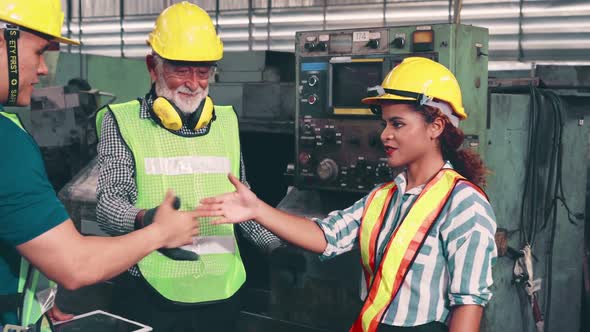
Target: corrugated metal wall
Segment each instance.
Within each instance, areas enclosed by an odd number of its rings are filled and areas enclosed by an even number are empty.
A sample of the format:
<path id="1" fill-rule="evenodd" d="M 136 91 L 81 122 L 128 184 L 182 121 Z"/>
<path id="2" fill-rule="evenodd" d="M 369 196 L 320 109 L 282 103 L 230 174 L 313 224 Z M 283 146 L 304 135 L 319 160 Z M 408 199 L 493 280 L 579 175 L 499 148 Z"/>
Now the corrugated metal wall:
<path id="1" fill-rule="evenodd" d="M 309 30 L 423 24 L 447 22 L 451 21 L 451 7 L 448 1 L 433 1 L 317 0 L 203 0 L 194 2 L 209 12 L 220 33 L 226 51 L 267 50 L 293 51 L 295 31 Z M 461 22 L 486 27 L 490 29 L 490 69 L 512 68 L 519 69 L 528 67 L 530 62 L 562 61 L 590 63 L 590 0 L 466 0 L 462 2 Z M 62 0 L 63 8 L 68 11 L 64 33 L 83 41 L 82 53 L 129 57 L 142 57 L 148 52 L 145 41 L 158 13 L 177 0 Z M 69 47 L 67 51 L 80 52 L 77 47 Z"/>

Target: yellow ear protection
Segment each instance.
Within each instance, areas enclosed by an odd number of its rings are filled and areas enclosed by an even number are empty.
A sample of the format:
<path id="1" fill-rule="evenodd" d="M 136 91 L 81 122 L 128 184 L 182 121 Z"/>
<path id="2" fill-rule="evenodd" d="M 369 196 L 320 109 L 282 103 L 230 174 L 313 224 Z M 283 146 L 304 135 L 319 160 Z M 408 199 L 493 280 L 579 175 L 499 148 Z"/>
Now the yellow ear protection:
<path id="1" fill-rule="evenodd" d="M 153 111 L 154 119 L 167 129 L 176 131 L 182 128 L 183 123 L 190 129 L 197 130 L 206 127 L 212 120 L 214 116 L 214 110 L 213 103 L 210 97 L 207 96 L 198 107 L 196 111 L 186 117 L 177 107 L 174 103 L 163 97 L 159 97 L 154 101 L 152 109 Z"/>

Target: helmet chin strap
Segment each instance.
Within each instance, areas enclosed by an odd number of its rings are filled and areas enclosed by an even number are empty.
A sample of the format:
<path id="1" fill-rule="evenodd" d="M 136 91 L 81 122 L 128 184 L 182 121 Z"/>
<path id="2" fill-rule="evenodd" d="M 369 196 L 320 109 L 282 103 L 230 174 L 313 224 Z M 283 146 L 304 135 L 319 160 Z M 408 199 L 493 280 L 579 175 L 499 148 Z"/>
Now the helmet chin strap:
<path id="1" fill-rule="evenodd" d="M 5 106 L 16 106 L 18 97 L 19 79 L 18 50 L 18 39 L 20 35 L 20 31 L 18 27 L 6 24 L 4 26 L 4 36 L 6 43 L 8 67 L 8 97 Z"/>

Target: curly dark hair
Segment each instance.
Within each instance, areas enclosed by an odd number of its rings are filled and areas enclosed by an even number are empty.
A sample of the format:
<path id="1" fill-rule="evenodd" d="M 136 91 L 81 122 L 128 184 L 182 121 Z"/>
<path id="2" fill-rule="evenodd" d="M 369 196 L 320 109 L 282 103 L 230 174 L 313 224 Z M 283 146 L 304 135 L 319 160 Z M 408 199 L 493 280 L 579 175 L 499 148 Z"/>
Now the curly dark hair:
<path id="1" fill-rule="evenodd" d="M 442 133 L 439 137 L 440 146 L 443 158 L 451 162 L 456 171 L 473 183 L 481 187 L 485 187 L 486 183 L 486 176 L 490 173 L 484 164 L 478 153 L 470 149 L 460 149 L 464 139 L 464 134 L 462 130 L 456 127 L 436 108 L 425 106 L 421 106 L 416 109 L 423 117 L 427 123 L 432 123 L 436 118 L 440 117 L 444 119 L 445 123 L 445 127 Z"/>

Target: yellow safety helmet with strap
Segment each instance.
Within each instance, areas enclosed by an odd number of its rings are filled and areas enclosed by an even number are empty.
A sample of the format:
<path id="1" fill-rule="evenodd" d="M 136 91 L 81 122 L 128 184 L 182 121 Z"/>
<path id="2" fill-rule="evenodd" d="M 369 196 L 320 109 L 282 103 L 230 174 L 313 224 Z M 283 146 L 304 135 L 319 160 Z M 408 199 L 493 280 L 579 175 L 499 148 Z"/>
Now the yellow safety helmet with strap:
<path id="1" fill-rule="evenodd" d="M 169 60 L 199 62 L 214 62 L 220 60 L 223 55 L 223 45 L 207 12 L 202 9 L 198 6 L 188 2 L 184 1 L 173 5 L 164 10 L 158 17 L 153 30 L 150 34 L 147 42 L 158 55 L 165 59 Z"/>
<path id="2" fill-rule="evenodd" d="M 62 12 L 60 0 L 5 0 L 0 2 L 0 21 L 18 26 L 53 37 L 54 40 L 62 43 L 80 45 L 78 41 L 66 38 L 61 36 L 61 32 L 64 19 L 64 13 Z"/>
<path id="3" fill-rule="evenodd" d="M 8 71 L 8 97 L 4 104 L 6 106 L 13 106 L 17 105 L 19 90 L 19 58 L 18 54 L 20 33 L 24 31 L 41 35 L 49 40 L 54 40 L 62 43 L 71 44 L 81 44 L 78 42 L 61 36 L 61 30 L 64 18 L 60 0 L 2 0 L 0 3 L 0 28 L 4 30 L 4 36 L 9 64 L 9 68 L 15 68 Z"/>
<path id="4" fill-rule="evenodd" d="M 419 105 L 427 105 L 430 103 L 444 102 L 448 104 L 452 111 L 452 115 L 462 120 L 466 119 L 467 115 L 463 107 L 461 90 L 458 82 L 453 73 L 444 66 L 432 60 L 421 57 L 410 57 L 405 59 L 388 73 L 380 86 L 372 87 L 368 89 L 369 97 L 362 99 L 363 103 L 371 105 L 371 109 L 375 112 L 380 113 L 380 104 L 384 101 L 397 101 L 401 102 L 414 101 Z"/>

